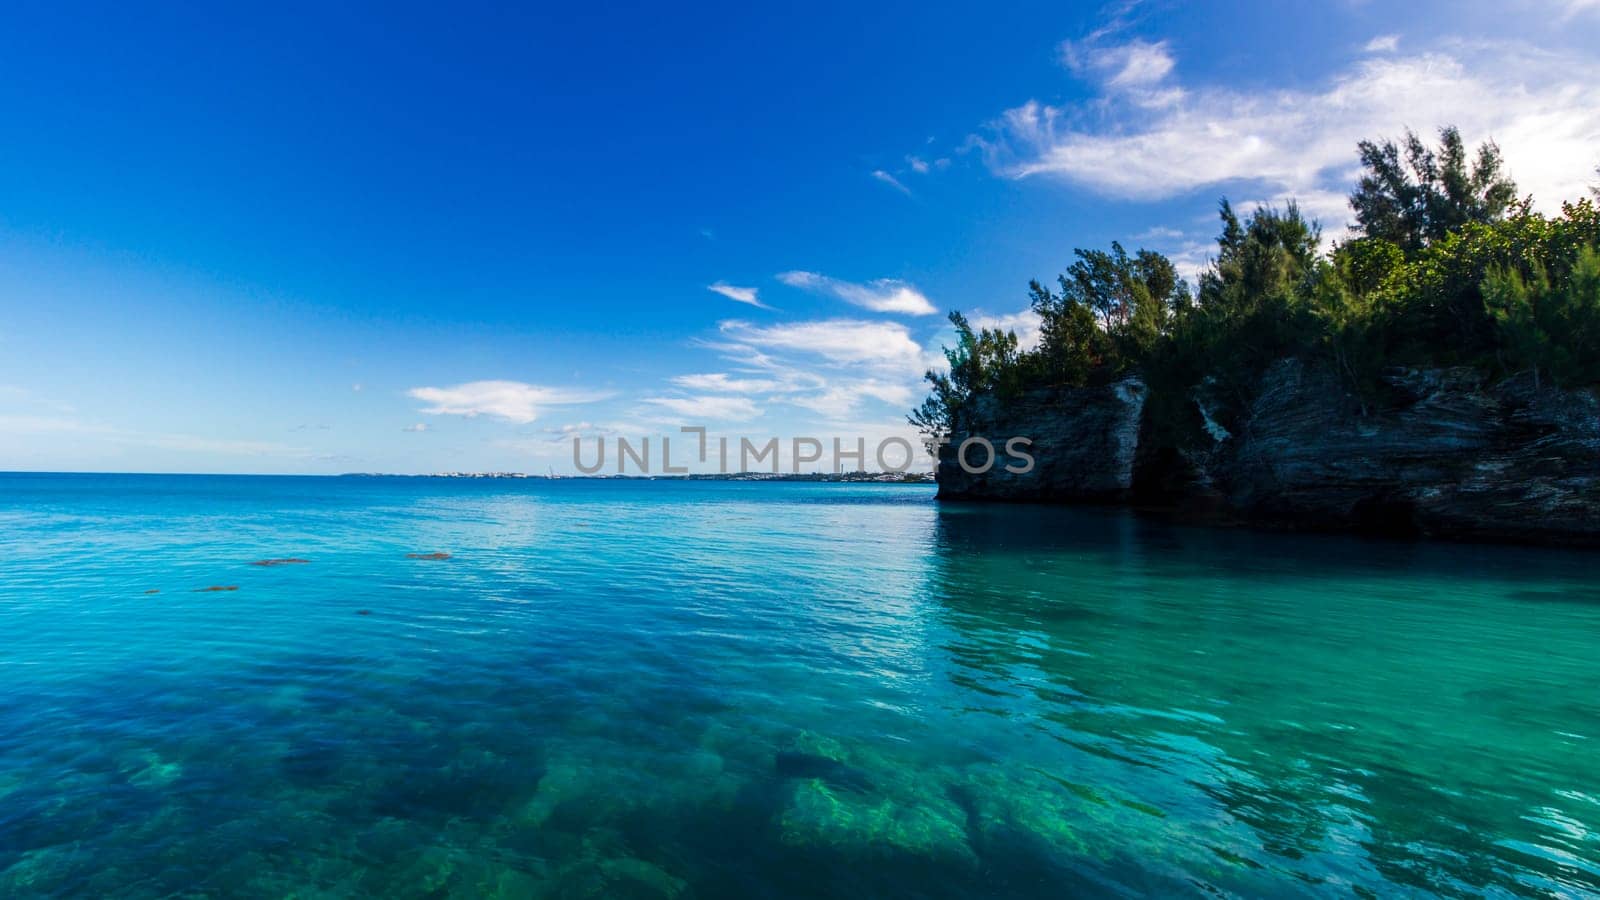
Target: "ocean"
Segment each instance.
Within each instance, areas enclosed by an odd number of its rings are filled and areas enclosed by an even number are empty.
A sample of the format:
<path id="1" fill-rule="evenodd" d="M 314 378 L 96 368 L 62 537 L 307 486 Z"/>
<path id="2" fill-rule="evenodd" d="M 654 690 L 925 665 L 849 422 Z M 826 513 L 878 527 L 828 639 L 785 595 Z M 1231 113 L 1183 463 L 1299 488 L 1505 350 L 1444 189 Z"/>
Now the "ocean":
<path id="1" fill-rule="evenodd" d="M 1190 529 L 1115 510 L 940 504 L 926 485 L 0 474 L 0 896 L 895 897 L 1577 895 L 1600 892 L 1600 591 L 1592 553 Z"/>

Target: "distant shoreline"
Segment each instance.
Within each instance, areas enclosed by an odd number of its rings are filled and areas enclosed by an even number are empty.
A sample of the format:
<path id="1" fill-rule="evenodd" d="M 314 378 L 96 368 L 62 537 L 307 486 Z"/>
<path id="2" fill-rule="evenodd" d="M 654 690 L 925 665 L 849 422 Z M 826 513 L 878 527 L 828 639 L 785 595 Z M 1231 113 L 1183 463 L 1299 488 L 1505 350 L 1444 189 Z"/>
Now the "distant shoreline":
<path id="1" fill-rule="evenodd" d="M 539 475 L 517 473 L 347 473 L 155 472 L 0 470 L 0 477 L 73 476 L 89 477 L 260 478 L 320 478 L 343 479 L 378 478 L 545 481 L 554 480 L 595 481 L 694 481 L 791 482 L 870 484 L 936 484 L 932 472 L 887 473 L 871 472 L 839 473 L 749 473 L 666 475 Z"/>
<path id="2" fill-rule="evenodd" d="M 643 475 L 625 474 L 603 475 L 534 475 L 510 472 L 471 473 L 459 472 L 410 475 L 394 473 L 345 473 L 333 477 L 352 478 L 379 478 L 383 477 L 494 480 L 573 480 L 596 481 L 636 480 L 651 481 L 703 481 L 840 483 L 935 484 L 933 472 L 860 472 L 844 473 L 785 473 L 751 472 L 668 475 Z"/>

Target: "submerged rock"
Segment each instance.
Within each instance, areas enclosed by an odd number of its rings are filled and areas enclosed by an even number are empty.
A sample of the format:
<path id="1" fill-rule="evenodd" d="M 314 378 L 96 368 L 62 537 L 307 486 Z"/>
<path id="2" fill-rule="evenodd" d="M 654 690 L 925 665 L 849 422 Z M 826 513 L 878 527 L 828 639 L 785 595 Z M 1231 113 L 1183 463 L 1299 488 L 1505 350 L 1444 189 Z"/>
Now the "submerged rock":
<path id="1" fill-rule="evenodd" d="M 308 559 L 290 557 L 292 558 L 280 558 L 266 559 L 255 561 L 249 564 L 254 566 L 265 567 L 273 567 L 277 566 L 309 563 Z"/>
<path id="2" fill-rule="evenodd" d="M 863 772 L 837 760 L 815 754 L 793 751 L 781 751 L 775 756 L 775 774 L 785 778 L 820 779 L 832 787 L 863 792 L 873 789 L 871 779 Z"/>
<path id="3" fill-rule="evenodd" d="M 781 841 L 788 846 L 832 851 L 860 861 L 890 854 L 903 854 L 969 870 L 977 868 L 978 860 L 968 842 L 965 811 L 940 793 L 912 779 L 893 785 L 886 794 L 873 794 L 839 789 L 818 777 L 797 783 L 777 822 Z"/>
<path id="4" fill-rule="evenodd" d="M 904 760 L 885 755 L 868 744 L 846 742 L 807 730 L 794 734 L 774 757 L 774 773 L 784 779 L 783 804 L 775 819 L 780 841 L 787 846 L 841 854 L 858 861 L 891 857 L 918 858 L 969 873 L 977 869 L 977 858 L 967 840 L 965 811 L 947 796 L 943 771 L 904 764 Z"/>
<path id="5" fill-rule="evenodd" d="M 215 585 L 197 589 L 194 592 L 230 592 L 239 590 L 238 585 L 226 585 L 224 586 Z"/>
<path id="6" fill-rule="evenodd" d="M 179 763 L 165 760 L 156 752 L 149 750 L 142 750 L 121 761 L 119 767 L 126 777 L 129 783 L 139 787 L 158 788 L 165 788 L 180 778 L 183 773 L 183 766 Z"/>
<path id="7" fill-rule="evenodd" d="M 436 561 L 451 559 L 451 554 L 444 552 L 433 552 L 425 553 L 415 552 L 406 554 L 406 559 L 419 560 L 429 560 Z"/>

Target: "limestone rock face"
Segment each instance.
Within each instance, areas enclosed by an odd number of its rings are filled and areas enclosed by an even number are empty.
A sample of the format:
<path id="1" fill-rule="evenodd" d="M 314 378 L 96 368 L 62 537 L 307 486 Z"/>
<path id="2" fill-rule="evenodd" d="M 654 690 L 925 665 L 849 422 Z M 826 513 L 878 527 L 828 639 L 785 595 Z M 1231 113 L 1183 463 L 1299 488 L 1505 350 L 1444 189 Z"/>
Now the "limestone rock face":
<path id="1" fill-rule="evenodd" d="M 1001 411 L 996 404 L 976 404 L 961 434 L 1019 434 L 1035 438 L 1036 473 L 970 475 L 958 469 L 951 446 L 942 453 L 938 472 L 941 498 L 1119 502 L 1153 494 L 1140 483 L 1160 481 L 1168 503 L 1206 510 L 1208 518 L 1306 530 L 1345 530 L 1406 536 L 1600 545 L 1600 398 L 1591 390 L 1561 390 L 1520 376 L 1491 385 L 1470 369 L 1395 370 L 1385 378 L 1388 400 L 1366 415 L 1332 374 L 1297 360 L 1283 360 L 1262 375 L 1250 406 L 1228 432 L 1214 422 L 1202 391 L 1195 399 L 1200 428 L 1182 452 L 1139 446 L 1145 389 L 1135 378 L 1111 386 L 1031 394 Z M 968 456 L 982 461 L 981 447 Z"/>
<path id="2" fill-rule="evenodd" d="M 1534 388 L 1531 378 L 1513 378 L 1492 387 L 1468 369 L 1414 370 L 1393 373 L 1386 381 L 1398 400 L 1365 417 L 1354 410 L 1333 378 L 1291 359 L 1267 371 L 1236 447 L 1219 457 L 1223 469 L 1213 475 L 1224 491 L 1230 508 L 1247 519 L 1294 526 L 1340 528 L 1405 535 L 1579 543 L 1600 543 L 1600 403 L 1592 392 Z"/>
<path id="3" fill-rule="evenodd" d="M 1004 404 L 991 397 L 980 398 L 940 451 L 938 471 L 939 497 L 946 499 L 992 499 L 1057 502 L 1116 502 L 1130 499 L 1147 388 L 1139 378 L 1131 377 L 1105 387 L 1037 389 Z M 996 457 L 993 467 L 981 474 L 964 470 L 957 460 L 962 442 L 978 436 L 994 445 Z M 1032 442 L 1015 448 L 1034 457 L 1033 471 L 1025 473 L 1008 472 L 1006 467 L 1021 468 L 1026 461 L 1007 454 L 1007 442 L 1018 436 Z M 988 457 L 984 446 L 973 444 L 965 453 L 971 467 L 982 468 Z"/>

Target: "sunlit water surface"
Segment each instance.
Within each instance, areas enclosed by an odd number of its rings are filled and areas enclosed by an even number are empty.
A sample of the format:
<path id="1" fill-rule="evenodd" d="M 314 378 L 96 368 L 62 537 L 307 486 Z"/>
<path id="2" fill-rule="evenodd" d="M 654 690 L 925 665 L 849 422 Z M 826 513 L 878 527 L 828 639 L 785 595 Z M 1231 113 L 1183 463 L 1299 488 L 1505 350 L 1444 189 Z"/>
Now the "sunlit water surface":
<path id="1" fill-rule="evenodd" d="M 0 895 L 736 897 L 1053 897 L 1105 893 L 1244 896 L 1575 895 L 1600 891 L 1600 597 L 1592 555 L 1523 549 L 1398 544 L 1176 528 L 1109 511 L 940 505 L 920 486 L 0 475 Z M 286 556 L 309 561 L 263 568 L 251 562 Z"/>

